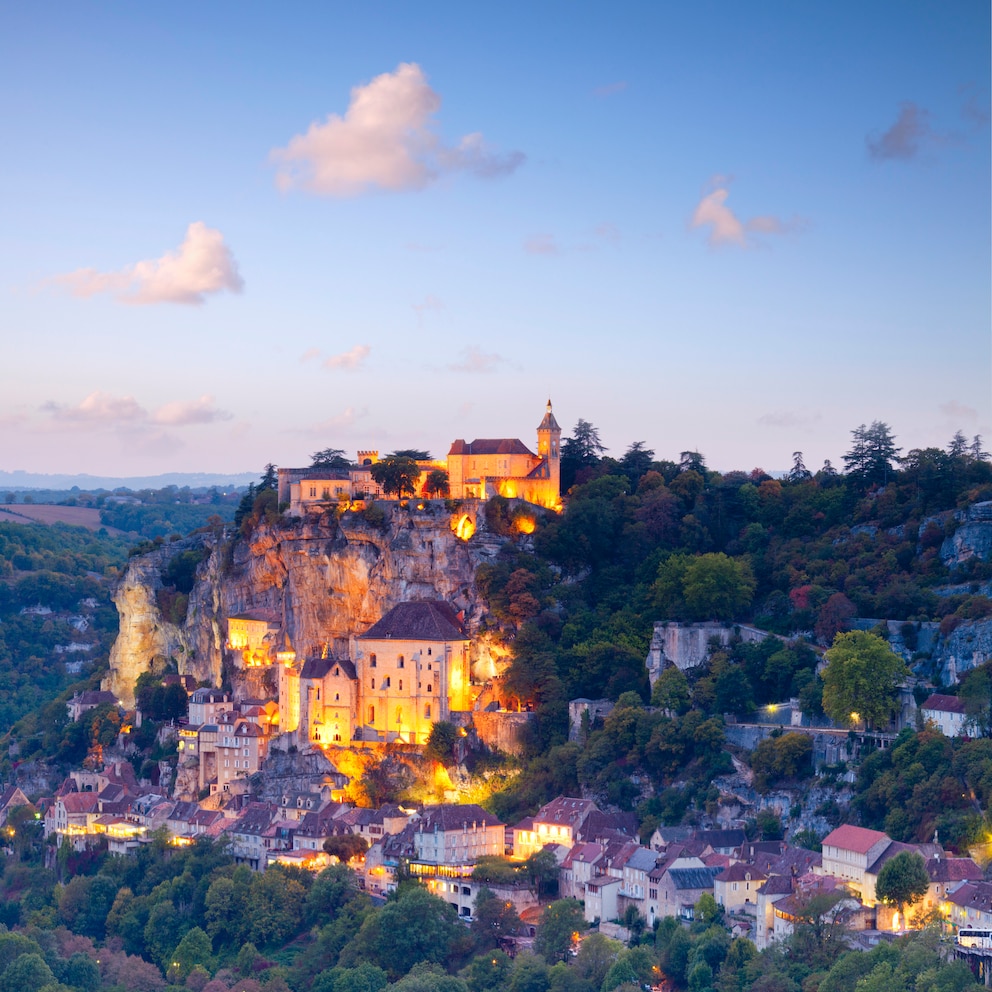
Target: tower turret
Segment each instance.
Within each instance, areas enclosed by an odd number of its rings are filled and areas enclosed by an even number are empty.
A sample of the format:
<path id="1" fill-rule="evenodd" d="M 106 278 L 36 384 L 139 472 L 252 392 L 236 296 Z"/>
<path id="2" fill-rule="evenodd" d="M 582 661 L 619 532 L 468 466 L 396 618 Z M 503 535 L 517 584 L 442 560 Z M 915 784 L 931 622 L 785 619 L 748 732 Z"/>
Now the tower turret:
<path id="1" fill-rule="evenodd" d="M 553 414 L 550 397 L 547 403 L 545 415 L 537 429 L 537 454 L 547 463 L 553 498 L 556 503 L 560 495 L 560 449 L 561 429 Z"/>

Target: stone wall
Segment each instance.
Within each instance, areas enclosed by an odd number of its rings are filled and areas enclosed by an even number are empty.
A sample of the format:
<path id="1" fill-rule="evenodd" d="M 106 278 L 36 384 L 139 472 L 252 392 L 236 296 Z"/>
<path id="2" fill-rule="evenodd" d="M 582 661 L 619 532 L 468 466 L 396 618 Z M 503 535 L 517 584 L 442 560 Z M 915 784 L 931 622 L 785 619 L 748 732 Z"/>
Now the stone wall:
<path id="1" fill-rule="evenodd" d="M 672 622 L 655 622 L 646 663 L 652 686 L 664 668 L 674 665 L 683 671 L 701 665 L 709 655 L 711 640 L 723 646 L 738 638 L 748 643 L 758 643 L 772 634 L 746 625 L 713 622 L 697 623 Z"/>

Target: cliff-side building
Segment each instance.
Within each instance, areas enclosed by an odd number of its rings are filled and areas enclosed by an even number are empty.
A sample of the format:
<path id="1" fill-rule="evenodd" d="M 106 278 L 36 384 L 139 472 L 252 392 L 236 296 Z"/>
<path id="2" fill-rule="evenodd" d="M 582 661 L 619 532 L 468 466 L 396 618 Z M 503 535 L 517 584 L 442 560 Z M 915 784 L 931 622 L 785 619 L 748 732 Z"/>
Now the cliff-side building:
<path id="1" fill-rule="evenodd" d="M 555 509 L 560 505 L 560 449 L 561 429 L 554 416 L 549 398 L 545 415 L 537 429 L 537 454 L 532 453 L 519 439 L 503 438 L 476 439 L 470 442 L 460 439 L 454 441 L 447 456 L 450 496 L 455 499 L 469 498 L 486 499 L 496 494 L 509 498 L 517 498 Z"/>

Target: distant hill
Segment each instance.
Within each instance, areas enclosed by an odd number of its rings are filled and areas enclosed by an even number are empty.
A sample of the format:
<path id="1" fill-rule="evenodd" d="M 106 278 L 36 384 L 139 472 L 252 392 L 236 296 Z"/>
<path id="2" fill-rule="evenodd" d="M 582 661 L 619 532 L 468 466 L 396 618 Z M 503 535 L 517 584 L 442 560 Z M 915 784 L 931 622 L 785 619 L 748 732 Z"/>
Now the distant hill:
<path id="1" fill-rule="evenodd" d="M 87 490 L 128 488 L 133 490 L 144 489 L 161 489 L 168 486 L 197 488 L 222 487 L 244 487 L 259 480 L 261 472 L 225 473 L 169 473 L 144 477 L 113 477 L 82 474 L 76 475 L 31 473 L 21 470 L 11 471 L 0 471 L 0 488 L 15 489 L 33 489 L 68 490 L 77 487 L 82 490 Z"/>

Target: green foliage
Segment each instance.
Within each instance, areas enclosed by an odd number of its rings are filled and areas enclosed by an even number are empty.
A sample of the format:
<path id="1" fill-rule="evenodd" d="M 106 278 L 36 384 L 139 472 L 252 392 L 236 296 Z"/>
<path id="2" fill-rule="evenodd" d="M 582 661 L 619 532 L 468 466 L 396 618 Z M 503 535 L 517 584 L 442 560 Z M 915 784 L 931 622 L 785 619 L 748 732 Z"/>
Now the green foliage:
<path id="1" fill-rule="evenodd" d="M 910 675 L 905 664 L 879 636 L 862 631 L 853 631 L 846 634 L 838 634 L 826 655 L 828 663 L 823 672 L 823 705 L 825 711 L 836 723 L 847 726 L 863 721 L 869 728 L 888 722 L 898 709 L 897 692 L 899 684 Z"/>
<path id="2" fill-rule="evenodd" d="M 878 874 L 876 885 L 876 895 L 880 901 L 897 906 L 901 911 L 907 905 L 914 905 L 927 893 L 929 885 L 929 877 L 924 859 L 917 853 L 904 851 L 896 855 L 884 864 Z"/>
<path id="3" fill-rule="evenodd" d="M 565 960 L 572 945 L 574 935 L 580 933 L 586 929 L 582 906 L 578 900 L 569 898 L 555 901 L 548 905 L 542 913 L 534 948 L 536 952 L 550 962 Z"/>
<path id="4" fill-rule="evenodd" d="M 384 494 L 401 497 L 416 495 L 416 489 L 420 474 L 420 469 L 415 459 L 407 456 L 403 451 L 388 456 L 372 465 L 370 471 L 372 478 L 382 489 Z"/>
<path id="5" fill-rule="evenodd" d="M 812 757 L 813 753 L 813 745 L 812 738 L 806 734 L 792 732 L 776 737 L 766 738 L 759 743 L 750 756 L 751 767 L 754 772 L 754 787 L 763 794 L 784 780 L 797 780 L 811 777 L 813 773 Z"/>
<path id="6" fill-rule="evenodd" d="M 458 729 L 451 721 L 435 721 L 431 727 L 424 753 L 425 758 L 450 766 L 454 760 L 454 749 L 459 737 Z"/>

